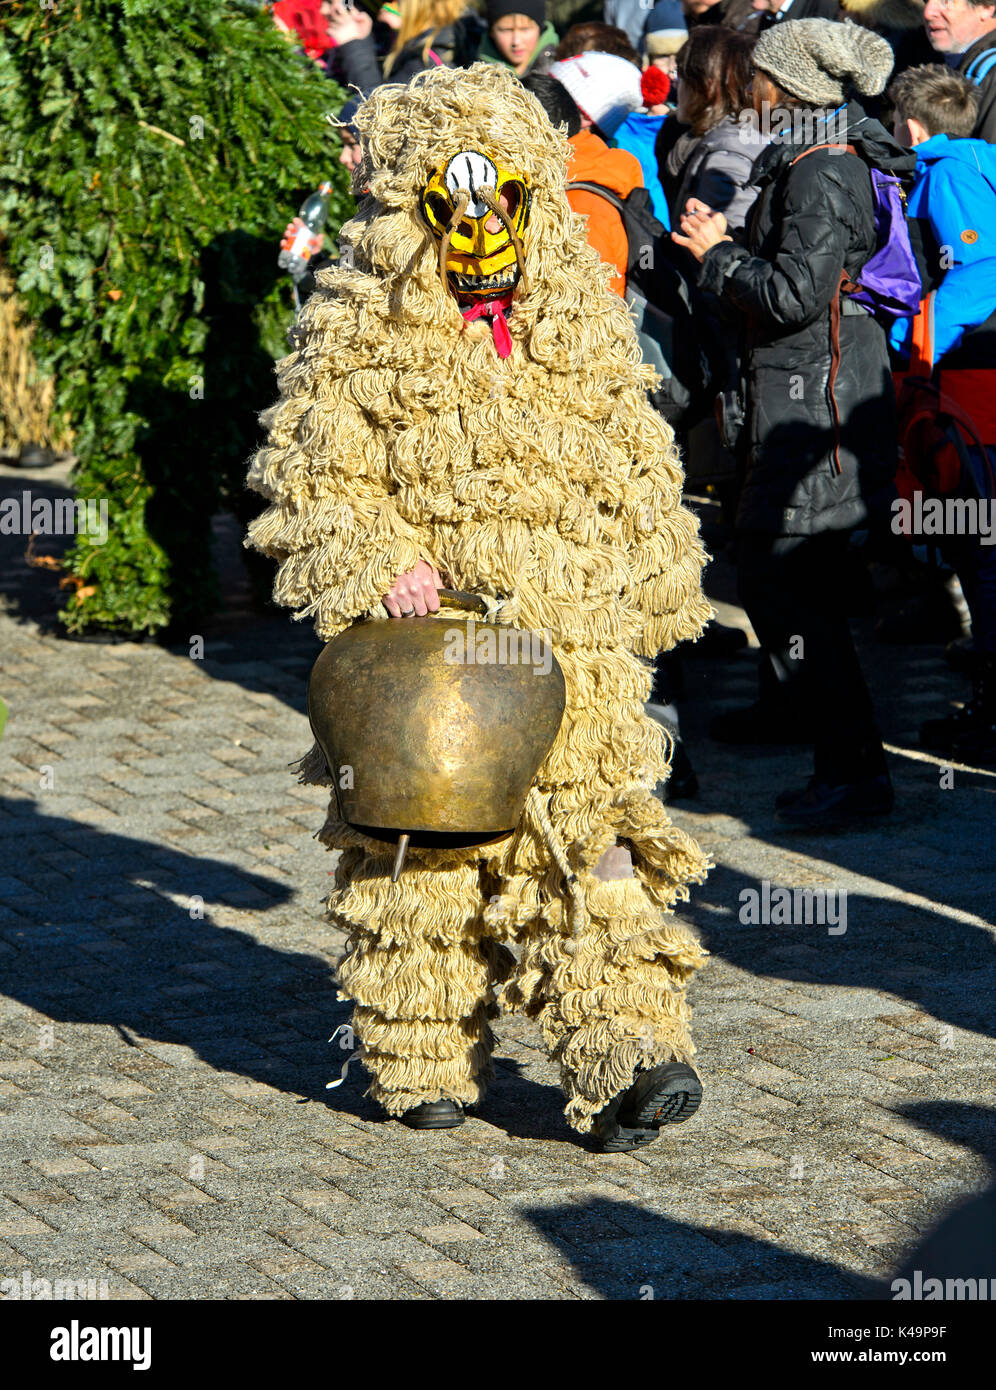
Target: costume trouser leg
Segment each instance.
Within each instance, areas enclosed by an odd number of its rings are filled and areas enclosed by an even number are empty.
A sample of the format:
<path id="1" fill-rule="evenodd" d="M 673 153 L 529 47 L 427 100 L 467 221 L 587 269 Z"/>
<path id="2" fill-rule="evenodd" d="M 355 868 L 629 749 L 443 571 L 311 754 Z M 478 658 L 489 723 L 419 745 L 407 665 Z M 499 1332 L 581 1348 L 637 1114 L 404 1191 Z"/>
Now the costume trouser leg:
<path id="1" fill-rule="evenodd" d="M 487 1019 L 495 1014 L 493 983 L 507 973 L 512 960 L 505 948 L 489 938 L 483 919 L 484 899 L 478 862 L 432 865 L 432 851 L 409 850 L 410 858 L 396 884 L 390 878 L 394 849 L 388 846 L 384 855 L 347 849 L 337 871 L 338 889 L 329 900 L 330 920 L 349 933 L 346 955 L 339 968 L 340 998 L 355 1000 L 353 1027 L 364 1063 L 374 1079 L 368 1093 L 394 1116 L 423 1103 L 447 1098 L 466 1105 L 479 1102 L 493 1073 L 490 1060 L 493 1038 Z"/>
<path id="2" fill-rule="evenodd" d="M 559 1063 L 568 1123 L 580 1133 L 591 1131 L 593 1117 L 633 1082 L 636 1073 L 668 1060 L 690 1061 L 695 1049 L 689 1034 L 688 979 L 707 955 L 691 932 L 656 903 L 638 877 L 601 881 L 586 871 L 578 875 L 589 919 L 576 938 L 565 928 L 563 902 L 552 902 L 541 919 L 530 926 L 519 971 L 503 992 L 504 1002 L 538 1020 L 551 1058 Z"/>

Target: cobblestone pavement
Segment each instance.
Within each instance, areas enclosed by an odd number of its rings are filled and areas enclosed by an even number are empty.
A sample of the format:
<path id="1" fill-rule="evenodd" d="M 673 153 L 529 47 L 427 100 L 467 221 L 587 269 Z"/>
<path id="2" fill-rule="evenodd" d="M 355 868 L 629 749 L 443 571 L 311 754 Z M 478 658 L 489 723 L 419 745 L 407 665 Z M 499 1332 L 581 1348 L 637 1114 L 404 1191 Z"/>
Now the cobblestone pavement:
<path id="1" fill-rule="evenodd" d="M 752 697 L 756 656 L 688 661 L 683 723 L 703 793 L 673 812 L 711 851 L 718 867 L 688 909 L 714 956 L 694 988 L 699 1064 L 707 1092 L 700 1114 L 636 1155 L 593 1154 L 563 1124 L 557 1080 L 531 1023 L 498 1023 L 497 1081 L 479 1114 L 458 1130 L 420 1134 L 381 1120 L 355 1064 L 339 1089 L 325 1090 L 347 1055 L 326 1041 L 348 1012 L 335 998 L 333 972 L 343 939 L 321 920 L 330 859 L 312 837 L 323 819 L 324 792 L 297 786 L 286 765 L 309 744 L 302 695 L 317 641 L 282 614 L 247 622 L 237 614 L 205 631 L 204 660 L 149 644 L 89 645 L 60 639 L 40 620 L 54 606 L 54 580 L 23 565 L 23 538 L 2 537 L 1 693 L 11 711 L 0 749 L 5 804 L 0 822 L 0 1163 L 0 1277 L 104 1280 L 111 1298 L 853 1298 L 869 1294 L 961 1196 L 987 1186 L 993 1157 L 994 774 L 957 769 L 949 787 L 937 761 L 914 751 L 918 719 L 965 692 L 936 647 L 890 649 L 863 642 L 893 757 L 899 810 L 867 831 L 798 838 L 775 830 L 772 795 L 806 774 L 804 750 L 740 752 L 707 741 L 708 716 Z M 740 893 L 763 884 L 847 890 L 846 928 L 741 925 Z M 59 483 L 7 473 L 0 488 L 50 493 Z"/>

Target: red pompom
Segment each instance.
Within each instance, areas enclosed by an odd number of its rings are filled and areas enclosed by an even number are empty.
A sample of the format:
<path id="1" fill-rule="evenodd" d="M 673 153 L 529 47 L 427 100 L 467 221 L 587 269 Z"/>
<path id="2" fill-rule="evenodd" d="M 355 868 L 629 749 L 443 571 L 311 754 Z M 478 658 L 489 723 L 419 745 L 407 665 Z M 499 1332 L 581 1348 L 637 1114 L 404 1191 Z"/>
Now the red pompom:
<path id="1" fill-rule="evenodd" d="M 651 65 L 642 72 L 641 79 L 641 89 L 644 103 L 646 107 L 667 103 L 671 89 L 671 79 L 659 66 Z"/>

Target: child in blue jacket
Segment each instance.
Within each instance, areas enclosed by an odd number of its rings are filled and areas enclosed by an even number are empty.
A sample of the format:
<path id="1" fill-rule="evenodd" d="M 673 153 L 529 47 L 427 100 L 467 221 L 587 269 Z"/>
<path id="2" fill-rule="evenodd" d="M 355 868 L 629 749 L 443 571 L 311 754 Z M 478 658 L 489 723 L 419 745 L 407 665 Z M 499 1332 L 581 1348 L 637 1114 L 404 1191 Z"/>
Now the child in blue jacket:
<path id="1" fill-rule="evenodd" d="M 917 160 L 916 180 L 908 201 L 908 216 L 919 220 L 936 252 L 938 269 L 944 272 L 934 300 L 935 352 L 937 360 L 961 343 L 967 329 L 981 325 L 996 308 L 996 146 L 962 134 L 978 104 L 977 89 L 946 66 L 932 65 L 906 70 L 892 86 L 889 95 L 896 108 L 894 133 L 900 142 L 915 149 Z M 910 319 L 898 319 L 893 326 L 891 337 L 893 348 L 909 351 Z"/>
<path id="2" fill-rule="evenodd" d="M 916 180 L 908 201 L 908 215 L 919 222 L 936 284 L 932 298 L 934 378 L 942 394 L 962 408 L 971 419 L 983 447 L 968 446 L 956 496 L 971 501 L 977 523 L 974 531 L 943 536 L 942 549 L 958 572 L 972 614 L 974 647 L 973 698 L 954 715 L 925 721 L 920 740 L 929 747 L 976 764 L 996 765 L 996 537 L 993 533 L 996 468 L 996 145 L 970 137 L 977 119 L 979 92 L 971 83 L 942 64 L 907 69 L 888 91 L 895 108 L 895 136 L 917 152 Z M 912 321 L 901 318 L 892 326 L 891 343 L 902 359 L 910 356 Z"/>

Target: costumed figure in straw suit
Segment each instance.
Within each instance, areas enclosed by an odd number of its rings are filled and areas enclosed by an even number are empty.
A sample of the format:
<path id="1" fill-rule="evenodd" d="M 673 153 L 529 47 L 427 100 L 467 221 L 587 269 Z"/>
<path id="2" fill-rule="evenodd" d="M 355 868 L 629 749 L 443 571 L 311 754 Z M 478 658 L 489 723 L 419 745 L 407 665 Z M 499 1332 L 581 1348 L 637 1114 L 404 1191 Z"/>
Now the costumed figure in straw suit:
<path id="1" fill-rule="evenodd" d="M 320 839 L 340 852 L 328 905 L 330 921 L 349 933 L 339 995 L 355 1002 L 353 1025 L 374 1096 L 388 1114 L 418 1128 L 457 1125 L 491 1080 L 492 1020 L 502 1007 L 535 1018 L 562 1078 L 568 1124 L 609 1150 L 633 1148 L 697 1109 L 702 1089 L 693 1069 L 686 986 L 707 953 L 672 911 L 712 866 L 695 842 L 672 823 L 652 790 L 670 767 L 667 734 L 645 711 L 656 653 L 699 635 L 712 614 L 701 592 L 702 549 L 695 517 L 680 504 L 682 472 L 671 429 L 646 401 L 654 373 L 643 365 L 632 322 L 565 196 L 568 142 L 508 70 L 479 63 L 467 70 L 438 69 L 376 90 L 355 115 L 364 154 L 353 185 L 365 194 L 340 236 L 341 263 L 321 272 L 295 329 L 297 347 L 278 366 L 280 401 L 262 416 L 269 438 L 252 462 L 248 483 L 272 503 L 251 527 L 248 542 L 280 562 L 274 597 L 331 639 L 359 619 L 398 624 L 437 610 L 440 584 L 485 597 L 488 619 L 548 635 L 566 684 L 566 709 L 514 832 L 497 842 L 459 849 L 411 845 L 404 873 L 392 882 L 393 848 L 346 825 L 334 799 Z M 302 780 L 334 785 L 318 745 L 301 763 Z"/>

